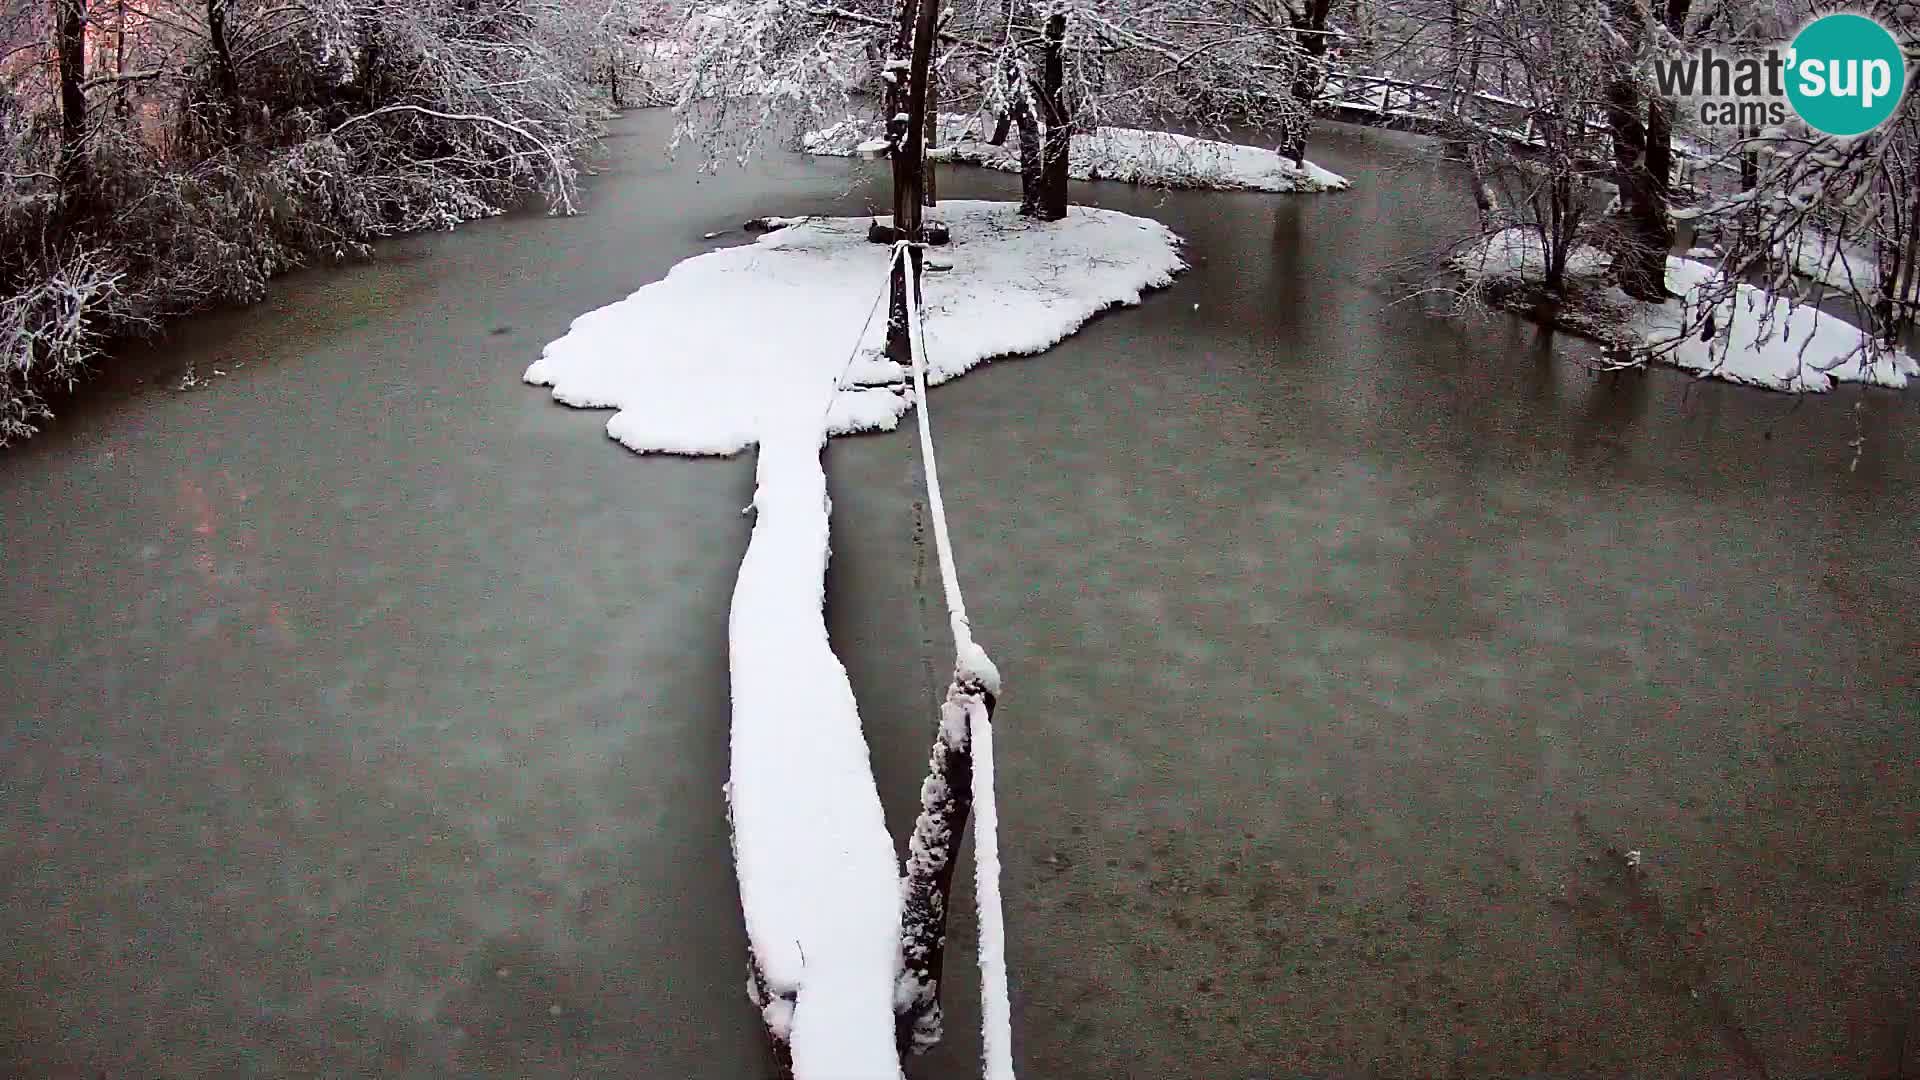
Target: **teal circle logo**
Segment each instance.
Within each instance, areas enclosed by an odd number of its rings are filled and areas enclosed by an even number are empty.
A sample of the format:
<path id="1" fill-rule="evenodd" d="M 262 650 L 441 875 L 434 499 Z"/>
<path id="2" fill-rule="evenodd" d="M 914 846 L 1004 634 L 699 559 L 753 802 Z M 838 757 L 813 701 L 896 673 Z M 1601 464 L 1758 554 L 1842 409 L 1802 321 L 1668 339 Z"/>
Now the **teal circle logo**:
<path id="1" fill-rule="evenodd" d="M 1787 97 L 1802 120 L 1815 130 L 1834 136 L 1854 136 L 1873 130 L 1892 115 L 1906 87 L 1907 73 L 1902 47 L 1891 32 L 1873 18 L 1851 13 L 1825 15 L 1807 24 L 1792 41 L 1788 59 Z"/>

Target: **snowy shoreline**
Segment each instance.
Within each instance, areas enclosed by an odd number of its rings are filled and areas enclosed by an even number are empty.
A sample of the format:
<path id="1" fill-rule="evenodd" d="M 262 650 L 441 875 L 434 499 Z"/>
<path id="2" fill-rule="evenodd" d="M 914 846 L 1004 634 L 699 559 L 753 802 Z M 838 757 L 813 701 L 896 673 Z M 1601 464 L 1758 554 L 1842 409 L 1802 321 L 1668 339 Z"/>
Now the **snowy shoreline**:
<path id="1" fill-rule="evenodd" d="M 751 243 L 697 255 L 623 300 L 581 316 L 523 375 L 570 406 L 615 408 L 607 433 L 635 451 L 724 456 L 757 444 L 755 522 L 733 596 L 729 630 L 733 713 L 729 806 L 745 923 L 757 970 L 750 990 L 771 1031 L 789 1038 L 797 1077 L 842 1079 L 900 1076 L 894 1041 L 894 995 L 900 964 L 900 868 L 885 824 L 852 689 L 828 639 L 823 614 L 830 503 L 820 452 L 830 434 L 893 429 L 910 405 L 903 368 L 883 358 L 884 312 L 854 341 L 883 286 L 891 248 L 867 242 L 868 217 L 800 219 Z M 925 275 L 925 331 L 932 383 L 945 382 L 994 357 L 1042 352 L 1109 307 L 1139 303 L 1145 290 L 1168 285 L 1183 267 L 1177 236 L 1156 221 L 1076 205 L 1062 222 L 1042 223 L 1021 217 L 1012 203 L 952 201 L 933 211 L 952 228 L 952 243 L 929 256 L 950 269 Z"/>
<path id="2" fill-rule="evenodd" d="M 1582 245 L 1571 251 L 1566 268 L 1569 294 L 1612 324 L 1616 344 L 1647 350 L 1656 361 L 1705 377 L 1787 393 L 1828 392 L 1838 382 L 1857 382 L 1900 390 L 1920 376 L 1920 362 L 1900 351 L 1873 355 L 1866 333 L 1847 320 L 1809 305 L 1792 306 L 1786 298 L 1741 282 L 1732 298 L 1721 302 L 1714 311 L 1715 336 L 1708 342 L 1686 332 L 1694 312 L 1720 271 L 1699 260 L 1669 255 L 1666 280 L 1681 297 L 1658 305 L 1635 300 L 1605 281 L 1611 258 L 1596 247 Z M 1449 260 L 1449 267 L 1473 286 L 1538 286 L 1547 264 L 1542 240 L 1533 230 L 1513 227 L 1484 238 Z M 1609 335 L 1599 329 L 1563 324 L 1566 329 L 1607 340 Z"/>
<path id="3" fill-rule="evenodd" d="M 1348 179 L 1308 161 L 1301 167 L 1270 149 L 1167 132 L 1104 126 L 1092 134 L 1075 136 L 1071 145 L 1068 175 L 1077 180 L 1104 180 L 1172 188 L 1257 191 L 1273 193 L 1339 191 L 1351 187 Z M 1012 135 L 1000 146 L 983 140 L 976 116 L 950 113 L 940 116 L 938 147 L 931 153 L 936 161 L 973 165 L 1009 172 L 1019 172 L 1017 141 Z M 807 153 L 824 156 L 853 156 L 873 140 L 870 123 L 852 118 L 802 136 L 802 147 Z"/>

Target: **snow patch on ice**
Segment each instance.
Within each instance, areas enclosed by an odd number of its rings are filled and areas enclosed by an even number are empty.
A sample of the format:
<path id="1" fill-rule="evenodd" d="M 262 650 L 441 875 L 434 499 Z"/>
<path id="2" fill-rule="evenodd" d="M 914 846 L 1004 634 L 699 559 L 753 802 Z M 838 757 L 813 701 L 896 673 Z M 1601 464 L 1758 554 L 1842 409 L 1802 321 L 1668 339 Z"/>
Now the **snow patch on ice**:
<path id="1" fill-rule="evenodd" d="M 1119 127 L 1100 127 L 1094 134 L 1075 136 L 1070 150 L 1069 175 L 1078 180 L 1107 180 L 1161 187 L 1274 192 L 1311 192 L 1343 190 L 1351 185 L 1347 179 L 1309 161 L 1300 166 L 1270 149 L 1165 132 Z M 1017 135 L 1010 135 L 999 147 L 984 141 L 977 117 L 965 114 L 941 114 L 940 141 L 932 156 L 939 160 L 1015 172 L 1019 170 Z M 804 134 L 801 145 L 811 154 L 851 157 L 860 152 L 868 125 L 857 118 Z"/>

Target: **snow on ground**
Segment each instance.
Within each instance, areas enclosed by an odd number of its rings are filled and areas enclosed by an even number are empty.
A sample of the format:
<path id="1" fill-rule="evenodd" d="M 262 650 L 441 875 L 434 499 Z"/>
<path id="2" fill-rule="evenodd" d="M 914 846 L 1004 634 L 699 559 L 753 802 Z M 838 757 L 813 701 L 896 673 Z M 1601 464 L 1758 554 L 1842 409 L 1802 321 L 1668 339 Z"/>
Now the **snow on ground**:
<path id="1" fill-rule="evenodd" d="M 1162 187 L 1275 192 L 1314 192 L 1347 189 L 1350 181 L 1309 161 L 1302 168 L 1270 149 L 1165 132 L 1102 126 L 1094 133 L 1073 138 L 1068 173 L 1078 180 L 1108 180 Z M 978 118 L 963 114 L 941 114 L 937 159 L 1013 172 L 1019 171 L 1017 134 L 1009 134 L 1003 145 L 995 146 L 982 139 Z M 810 153 L 832 156 L 853 156 L 867 140 L 868 126 L 852 119 L 803 136 L 803 147 Z"/>
<path id="2" fill-rule="evenodd" d="M 1608 286 L 1607 304 L 1626 312 L 1628 331 L 1658 359 L 1690 371 L 1730 381 L 1793 393 L 1828 391 L 1837 382 L 1859 382 L 1899 388 L 1920 375 L 1920 363 L 1906 353 L 1888 352 L 1874 358 L 1867 335 L 1846 320 L 1808 305 L 1794 306 L 1785 298 L 1745 283 L 1715 309 L 1716 336 L 1709 343 L 1683 332 L 1704 299 L 1700 293 L 1719 271 L 1698 260 L 1669 256 L 1667 287 L 1683 298 L 1656 305 L 1637 302 Z M 1451 267 L 1473 281 L 1540 280 L 1545 266 L 1545 248 L 1537 232 L 1529 229 L 1507 229 L 1474 244 L 1451 260 Z M 1568 276 L 1575 287 L 1596 287 L 1608 267 L 1609 256 L 1592 246 L 1581 245 L 1568 258 Z"/>
<path id="3" fill-rule="evenodd" d="M 758 445 L 753 532 L 734 593 L 730 624 L 733 719 L 729 801 L 746 928 L 772 999 L 761 1003 L 770 1023 L 789 1032 L 798 1078 L 898 1078 L 892 998 L 899 959 L 900 871 L 885 827 L 852 690 L 827 638 L 822 614 L 830 506 L 819 453 L 828 434 L 894 428 L 910 403 L 898 385 L 904 372 L 883 357 L 885 306 L 855 341 L 883 288 L 890 248 L 868 243 L 864 218 L 809 218 L 747 244 L 696 255 L 624 300 L 581 316 L 524 374 L 566 404 L 617 409 L 607 433 L 637 451 L 725 455 Z M 1156 222 L 1101 209 L 1073 207 L 1064 221 L 1046 224 L 1019 217 L 1011 203 L 954 201 L 932 211 L 951 226 L 953 242 L 928 256 L 952 269 L 924 275 L 926 331 L 933 383 L 953 378 L 991 357 L 1044 351 L 1108 306 L 1138 303 L 1144 289 L 1167 285 L 1182 266 L 1175 234 Z"/>
<path id="4" fill-rule="evenodd" d="M 1452 268 L 1471 280 L 1488 282 L 1505 280 L 1543 281 L 1548 260 L 1546 246 L 1540 233 L 1533 229 L 1511 228 L 1494 233 L 1455 255 L 1449 262 Z M 1565 272 L 1569 279 L 1593 278 L 1603 274 L 1610 266 L 1610 256 L 1592 245 L 1579 244 L 1568 257 Z"/>
<path id="5" fill-rule="evenodd" d="M 1699 291 L 1718 274 L 1714 267 L 1689 259 L 1668 257 L 1668 287 L 1685 299 L 1642 308 L 1639 328 L 1646 341 L 1667 363 L 1729 381 L 1789 392 L 1826 392 L 1837 382 L 1862 382 L 1901 389 L 1920 374 L 1920 363 L 1903 352 L 1889 351 L 1875 359 L 1868 349 L 1868 336 L 1850 322 L 1809 305 L 1792 306 L 1788 300 L 1746 283 L 1738 284 L 1736 295 L 1718 304 L 1714 317 L 1721 332 L 1709 343 L 1681 332 L 1702 301 Z"/>
<path id="6" fill-rule="evenodd" d="M 1775 255 L 1790 264 L 1795 274 L 1838 289 L 1866 292 L 1879 288 L 1879 265 L 1871 248 L 1864 244 L 1843 241 L 1817 229 L 1809 227 L 1799 231 L 1789 240 L 1776 248 Z"/>

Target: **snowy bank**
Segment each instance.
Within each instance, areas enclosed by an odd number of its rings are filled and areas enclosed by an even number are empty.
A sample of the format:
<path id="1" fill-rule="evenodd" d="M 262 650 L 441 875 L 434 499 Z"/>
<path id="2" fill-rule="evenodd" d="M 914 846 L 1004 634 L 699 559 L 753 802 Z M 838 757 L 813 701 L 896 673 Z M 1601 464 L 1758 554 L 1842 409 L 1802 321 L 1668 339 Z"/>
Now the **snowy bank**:
<path id="1" fill-rule="evenodd" d="M 1350 181 L 1309 161 L 1301 167 L 1272 150 L 1166 132 L 1103 126 L 1094 133 L 1073 138 L 1068 173 L 1078 180 L 1110 180 L 1160 187 L 1275 192 L 1314 192 L 1347 189 Z M 1003 145 L 995 146 L 983 140 L 976 116 L 942 113 L 935 159 L 1019 172 L 1017 135 L 1010 134 Z M 852 157 L 862 145 L 873 142 L 870 126 L 855 118 L 802 136 L 803 148 L 811 154 Z"/>
<path id="2" fill-rule="evenodd" d="M 866 241 L 868 218 L 805 219 L 746 244 L 695 256 L 626 299 L 582 316 L 524 374 L 566 404 L 617 409 L 606 431 L 636 451 L 727 455 L 757 444 L 756 520 L 734 595 L 729 627 L 733 712 L 729 802 L 746 929 L 760 973 L 752 989 L 771 1030 L 789 1037 L 798 1078 L 899 1077 L 894 1047 L 894 992 L 900 961 L 900 870 L 884 822 L 852 691 L 828 640 L 822 613 L 828 550 L 828 493 L 819 455 L 827 434 L 893 428 L 909 406 L 900 367 L 883 359 L 885 306 L 855 341 L 883 289 L 890 249 Z M 1172 231 L 1155 222 L 1105 210 L 1073 207 L 1065 220 L 1047 225 L 1019 217 L 1012 203 L 944 202 L 933 213 L 951 226 L 953 241 L 928 257 L 952 269 L 925 274 L 925 332 L 935 384 L 957 376 L 993 356 L 1044 351 L 1108 306 L 1137 303 L 1145 289 L 1169 284 L 1182 265 Z"/>
<path id="3" fill-rule="evenodd" d="M 1793 305 L 1785 298 L 1744 282 L 1714 309 L 1714 320 L 1721 332 L 1705 343 L 1683 331 L 1705 300 L 1701 292 L 1718 277 L 1717 269 L 1696 260 L 1668 257 L 1668 287 L 1684 298 L 1656 306 L 1642 304 L 1637 328 L 1655 355 L 1676 366 L 1729 381 L 1789 392 L 1826 392 L 1837 382 L 1859 382 L 1901 389 L 1920 374 L 1920 363 L 1902 351 L 1885 351 L 1875 358 L 1867 334 L 1848 321 L 1809 305 Z"/>
<path id="4" fill-rule="evenodd" d="M 1609 313 L 1625 343 L 1646 351 L 1657 360 L 1703 375 L 1790 393 L 1826 392 L 1837 382 L 1859 382 L 1901 389 L 1920 374 L 1920 364 L 1902 352 L 1882 352 L 1876 358 L 1867 334 L 1845 319 L 1740 282 L 1733 296 L 1720 302 L 1713 313 L 1716 332 L 1708 342 L 1684 331 L 1694 324 L 1709 285 L 1718 281 L 1718 270 L 1693 258 L 1668 257 L 1666 286 L 1682 298 L 1657 305 L 1634 300 L 1605 282 L 1611 257 L 1593 246 L 1579 245 L 1567 257 L 1568 290 L 1590 310 Z M 1546 252 L 1540 237 L 1534 230 L 1516 228 L 1494 233 L 1451 258 L 1450 267 L 1474 285 L 1537 284 L 1545 274 Z"/>
<path id="5" fill-rule="evenodd" d="M 1880 269 L 1871 247 L 1866 244 L 1845 241 L 1808 226 L 1774 248 L 1775 257 L 1788 264 L 1795 274 L 1836 289 L 1869 293 L 1880 287 Z"/>

